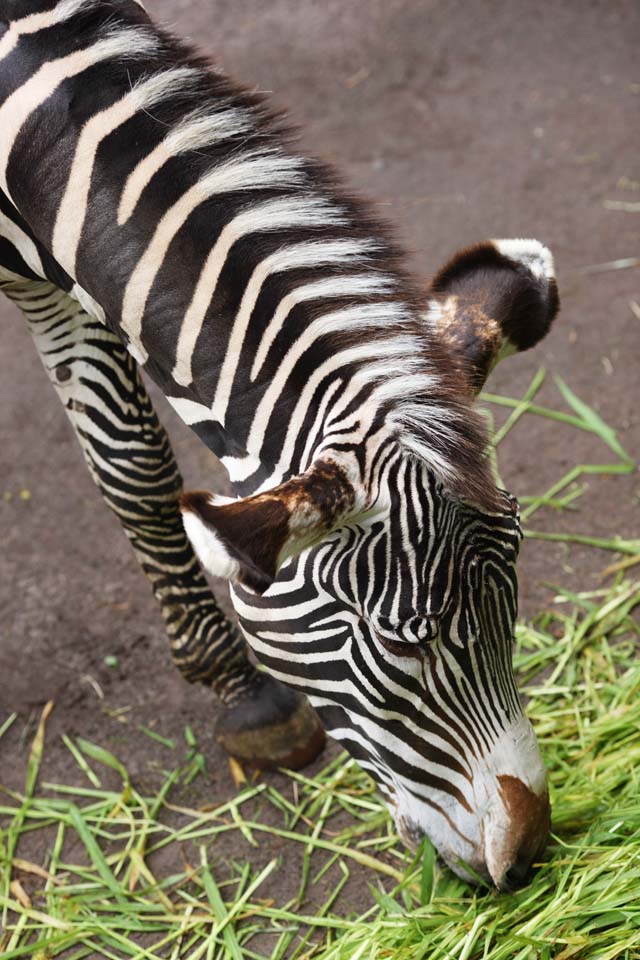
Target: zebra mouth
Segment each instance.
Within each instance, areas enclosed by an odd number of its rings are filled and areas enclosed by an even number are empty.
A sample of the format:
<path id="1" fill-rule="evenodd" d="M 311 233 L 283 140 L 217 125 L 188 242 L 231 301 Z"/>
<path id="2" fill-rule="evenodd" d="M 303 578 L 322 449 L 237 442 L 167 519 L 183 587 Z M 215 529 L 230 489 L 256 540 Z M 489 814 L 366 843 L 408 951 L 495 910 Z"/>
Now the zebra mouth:
<path id="1" fill-rule="evenodd" d="M 468 882 L 475 883 L 479 881 L 493 882 L 480 846 L 474 846 L 471 840 L 464 838 L 472 853 L 463 859 L 460 853 L 440 846 L 436 846 L 439 855 L 443 862 L 457 875 Z M 396 826 L 399 834 L 404 844 L 413 851 L 417 850 L 420 843 L 428 833 L 412 819 L 401 815 L 396 820 Z"/>
<path id="2" fill-rule="evenodd" d="M 501 790 L 500 799 L 478 822 L 478 841 L 474 840 L 460 832 L 449 819 L 450 832 L 434 843 L 443 862 L 463 879 L 471 883 L 488 882 L 500 891 L 511 891 L 528 883 L 534 869 L 535 862 L 542 855 L 548 839 L 550 823 L 550 805 L 547 791 L 537 795 L 517 778 L 503 775 L 499 779 Z M 391 803 L 392 810 L 399 835 L 408 848 L 415 852 L 425 836 L 431 834 L 412 817 L 398 812 L 396 803 Z"/>
<path id="3" fill-rule="evenodd" d="M 395 819 L 396 827 L 402 841 L 410 850 L 415 851 L 426 834 L 424 830 L 414 821 L 399 814 Z"/>

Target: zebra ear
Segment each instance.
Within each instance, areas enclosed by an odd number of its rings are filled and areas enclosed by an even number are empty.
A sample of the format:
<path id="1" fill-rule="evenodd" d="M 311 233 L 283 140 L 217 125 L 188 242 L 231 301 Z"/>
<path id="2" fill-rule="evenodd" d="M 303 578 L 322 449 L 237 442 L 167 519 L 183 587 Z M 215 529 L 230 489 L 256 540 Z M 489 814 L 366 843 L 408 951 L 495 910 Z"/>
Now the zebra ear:
<path id="1" fill-rule="evenodd" d="M 283 562 L 322 539 L 361 509 L 364 498 L 344 467 L 330 460 L 319 460 L 314 463 L 305 474 L 295 477 L 268 491 L 242 499 L 230 500 L 205 491 L 183 492 L 180 502 L 185 530 L 202 564 L 211 574 L 242 583 L 258 593 L 262 593 L 270 586 Z"/>
<path id="2" fill-rule="evenodd" d="M 536 240 L 490 240 L 459 252 L 434 277 L 429 292 L 435 297 L 427 316 L 462 363 L 467 376 L 471 392 L 475 395 L 481 390 L 491 370 L 501 358 L 534 346 L 546 335 L 559 308 L 559 302 L 552 255 L 548 249 Z"/>

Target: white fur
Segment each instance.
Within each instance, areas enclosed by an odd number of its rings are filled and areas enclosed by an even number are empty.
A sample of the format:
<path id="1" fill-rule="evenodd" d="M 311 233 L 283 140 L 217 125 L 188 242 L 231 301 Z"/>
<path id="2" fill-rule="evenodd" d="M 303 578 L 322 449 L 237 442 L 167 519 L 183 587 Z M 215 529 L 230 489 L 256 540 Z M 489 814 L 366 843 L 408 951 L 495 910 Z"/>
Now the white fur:
<path id="1" fill-rule="evenodd" d="M 362 329 L 363 343 L 358 346 L 336 352 L 331 358 L 315 370 L 296 403 L 296 412 L 291 416 L 288 434 L 299 429 L 298 415 L 304 419 L 310 398 L 320 382 L 331 370 L 346 366 L 351 363 L 372 361 L 384 354 L 386 343 L 365 337 L 367 329 L 371 330 L 390 325 L 404 317 L 406 309 L 402 303 L 365 304 L 331 311 L 315 319 L 292 345 L 278 367 L 256 410 L 247 446 L 252 451 L 260 449 L 266 436 L 270 417 L 291 373 L 299 359 L 320 338 L 328 334 L 341 332 L 351 329 Z M 281 463 L 288 454 L 283 452 Z"/>
<path id="2" fill-rule="evenodd" d="M 411 357 L 403 362 L 397 362 L 397 356 L 405 339 L 399 338 L 382 342 L 370 337 L 361 345 L 338 351 L 315 370 L 305 385 L 290 416 L 285 440 L 276 473 L 284 471 L 290 460 L 310 402 L 323 379 L 333 372 L 352 365 L 359 368 L 342 394 L 340 405 L 348 403 L 359 391 L 364 383 L 374 381 L 381 370 L 388 370 L 397 366 L 407 371 L 411 371 Z M 358 415 L 360 436 L 367 432 L 378 408 L 377 397 L 359 409 Z M 321 443 L 313 449 L 313 458 L 320 457 L 325 445 Z M 338 426 L 332 410 L 326 424 L 331 423 L 334 433 Z M 330 449 L 335 439 L 329 435 L 325 446 Z M 268 411 L 266 408 L 263 416 L 264 428 L 268 422 Z"/>
<path id="3" fill-rule="evenodd" d="M 306 301 L 354 296 L 380 295 L 389 291 L 392 285 L 391 278 L 370 274 L 348 275 L 341 277 L 332 276 L 297 287 L 281 300 L 262 337 L 251 371 L 251 379 L 255 380 L 264 362 L 272 344 L 292 309 L 298 305 Z M 353 308 L 363 317 L 363 325 L 366 326 L 365 318 L 369 305 L 360 304 Z M 346 323 L 344 329 L 348 329 Z"/>
<path id="4" fill-rule="evenodd" d="M 508 850 L 513 827 L 511 816 L 499 795 L 497 775 L 508 775 L 517 778 L 538 796 L 543 796 L 546 791 L 546 774 L 532 728 L 526 717 L 522 716 L 512 727 L 507 729 L 484 758 L 473 761 L 472 771 L 473 777 L 472 796 L 468 797 L 472 813 L 467 812 L 449 795 L 428 788 L 424 797 L 435 801 L 444 814 L 440 815 L 431 804 L 421 802 L 416 786 L 397 777 L 393 785 L 393 800 L 391 811 L 400 833 L 408 838 L 412 828 L 428 834 L 445 860 L 456 873 L 465 876 L 465 871 L 457 862 L 461 859 L 480 872 L 486 868 L 497 887 L 503 883 L 505 871 L 510 864 L 505 861 L 505 846 Z M 388 734 L 382 729 L 378 734 L 381 742 L 390 747 Z M 353 731 L 344 731 L 345 736 L 353 739 Z M 342 731 L 330 731 L 338 740 Z M 447 781 L 455 780 L 447 770 Z M 311 702 L 316 704 L 316 697 L 310 696 Z"/>
<path id="5" fill-rule="evenodd" d="M 348 267 L 355 261 L 363 260 L 374 244 L 368 241 L 346 239 L 339 239 L 328 241 L 309 241 L 283 248 L 263 262 L 268 269 L 269 274 L 305 267 L 338 264 Z M 326 278 L 325 283 L 333 282 L 334 286 L 327 294 L 314 293 L 314 288 L 312 284 L 297 287 L 280 302 L 262 335 L 251 370 L 250 377 L 255 380 L 266 358 L 268 352 L 290 310 L 297 304 L 315 295 L 339 296 L 349 292 L 345 285 L 349 283 L 349 276 Z"/>
<path id="6" fill-rule="evenodd" d="M 421 318 L 424 324 L 437 333 L 441 327 L 443 316 L 445 311 L 445 307 L 439 300 L 434 300 L 428 304 L 427 310 L 421 313 Z M 450 298 L 448 298 L 447 304 Z"/>
<path id="7" fill-rule="evenodd" d="M 77 283 L 75 283 L 70 294 L 81 306 L 85 312 L 102 323 L 106 323 L 106 316 L 103 308 L 88 292 Z M 137 359 L 134 354 L 134 358 Z"/>
<path id="8" fill-rule="evenodd" d="M 140 366 L 144 365 L 147 359 L 147 355 L 145 351 L 142 350 L 140 346 L 130 341 L 127 345 L 127 349 L 129 353 L 133 358 Z"/>
<path id="9" fill-rule="evenodd" d="M 211 529 L 194 513 L 183 509 L 182 514 L 184 528 L 197 556 L 206 570 L 211 574 L 227 580 L 232 580 L 236 578 L 240 570 L 240 564 L 230 555 L 222 542 Z M 217 502 L 219 498 L 212 498 L 210 502 Z"/>
<path id="10" fill-rule="evenodd" d="M 553 256 L 547 247 L 535 239 L 496 239 L 491 241 L 499 252 L 504 256 L 522 263 L 539 279 L 551 280 L 555 277 Z"/>
<path id="11" fill-rule="evenodd" d="M 315 241 L 285 246 L 259 263 L 246 286 L 240 307 L 235 317 L 220 376 L 213 405 L 220 420 L 224 421 L 230 397 L 231 389 L 254 308 L 261 290 L 269 276 L 298 268 L 335 263 L 349 264 L 359 254 L 361 259 L 366 248 L 362 241 L 347 240 L 322 243 Z M 361 275 L 349 275 L 345 277 L 330 277 L 295 288 L 280 301 L 261 337 L 250 374 L 252 381 L 256 378 L 272 344 L 289 313 L 295 305 L 312 299 L 371 294 L 389 289 L 391 281 L 381 276 L 369 273 Z"/>
<path id="12" fill-rule="evenodd" d="M 167 400 L 180 417 L 186 424 L 191 425 L 213 419 L 210 408 L 205 405 L 187 398 L 167 396 Z"/>
<path id="13" fill-rule="evenodd" d="M 11 219 L 0 211 L 0 235 L 8 240 L 16 249 L 26 264 L 39 276 L 44 277 L 45 273 L 40 256 L 36 246 L 30 237 Z"/>
<path id="14" fill-rule="evenodd" d="M 247 453 L 246 455 L 241 457 L 229 456 L 223 456 L 219 458 L 225 468 L 232 483 L 238 483 L 247 479 L 253 474 L 262 466 L 261 461 Z"/>

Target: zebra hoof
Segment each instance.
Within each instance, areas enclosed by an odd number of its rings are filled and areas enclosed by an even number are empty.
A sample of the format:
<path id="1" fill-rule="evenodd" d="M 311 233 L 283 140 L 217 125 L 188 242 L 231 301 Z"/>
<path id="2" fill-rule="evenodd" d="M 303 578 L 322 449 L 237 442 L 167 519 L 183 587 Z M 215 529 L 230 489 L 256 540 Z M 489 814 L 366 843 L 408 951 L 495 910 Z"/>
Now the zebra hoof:
<path id="1" fill-rule="evenodd" d="M 298 769 L 311 762 L 324 748 L 326 736 L 317 716 L 305 697 L 289 688 L 271 676 L 260 673 L 252 690 L 238 701 L 223 709 L 215 728 L 215 739 L 232 756 L 244 763 L 263 769 L 282 767 Z"/>

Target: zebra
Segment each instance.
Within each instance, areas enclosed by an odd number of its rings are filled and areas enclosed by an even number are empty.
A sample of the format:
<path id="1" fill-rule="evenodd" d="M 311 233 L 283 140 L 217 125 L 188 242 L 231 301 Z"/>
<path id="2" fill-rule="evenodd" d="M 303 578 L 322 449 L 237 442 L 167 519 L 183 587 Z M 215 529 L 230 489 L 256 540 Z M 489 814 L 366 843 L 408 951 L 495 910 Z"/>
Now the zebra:
<path id="1" fill-rule="evenodd" d="M 41 358 L 76 432 L 94 480 L 120 520 L 159 602 L 177 665 L 187 680 L 210 684 L 223 703 L 217 738 L 232 755 L 263 765 L 303 765 L 321 750 L 325 731 L 342 743 L 376 782 L 406 843 L 414 847 L 425 834 L 456 873 L 507 889 L 522 883 L 548 840 L 550 810 L 544 765 L 512 675 L 512 639 L 517 607 L 516 559 L 521 538 L 517 500 L 496 486 L 486 454 L 487 438 L 473 401 L 497 361 L 536 344 L 548 331 L 559 305 L 552 255 L 536 240 L 490 240 L 463 250 L 438 271 L 425 294 L 403 268 L 403 254 L 374 212 L 347 191 L 331 167 L 298 154 L 293 132 L 261 95 L 244 88 L 150 20 L 139 0 L 0 0 L 0 286 L 25 315 Z M 236 495 L 228 499 L 205 490 L 185 492 L 169 443 L 140 378 L 140 367 L 157 383 L 175 410 L 224 464 Z M 241 633 L 224 617 L 201 569 L 228 579 Z M 266 671 L 257 670 L 247 657 L 243 636 Z"/>

